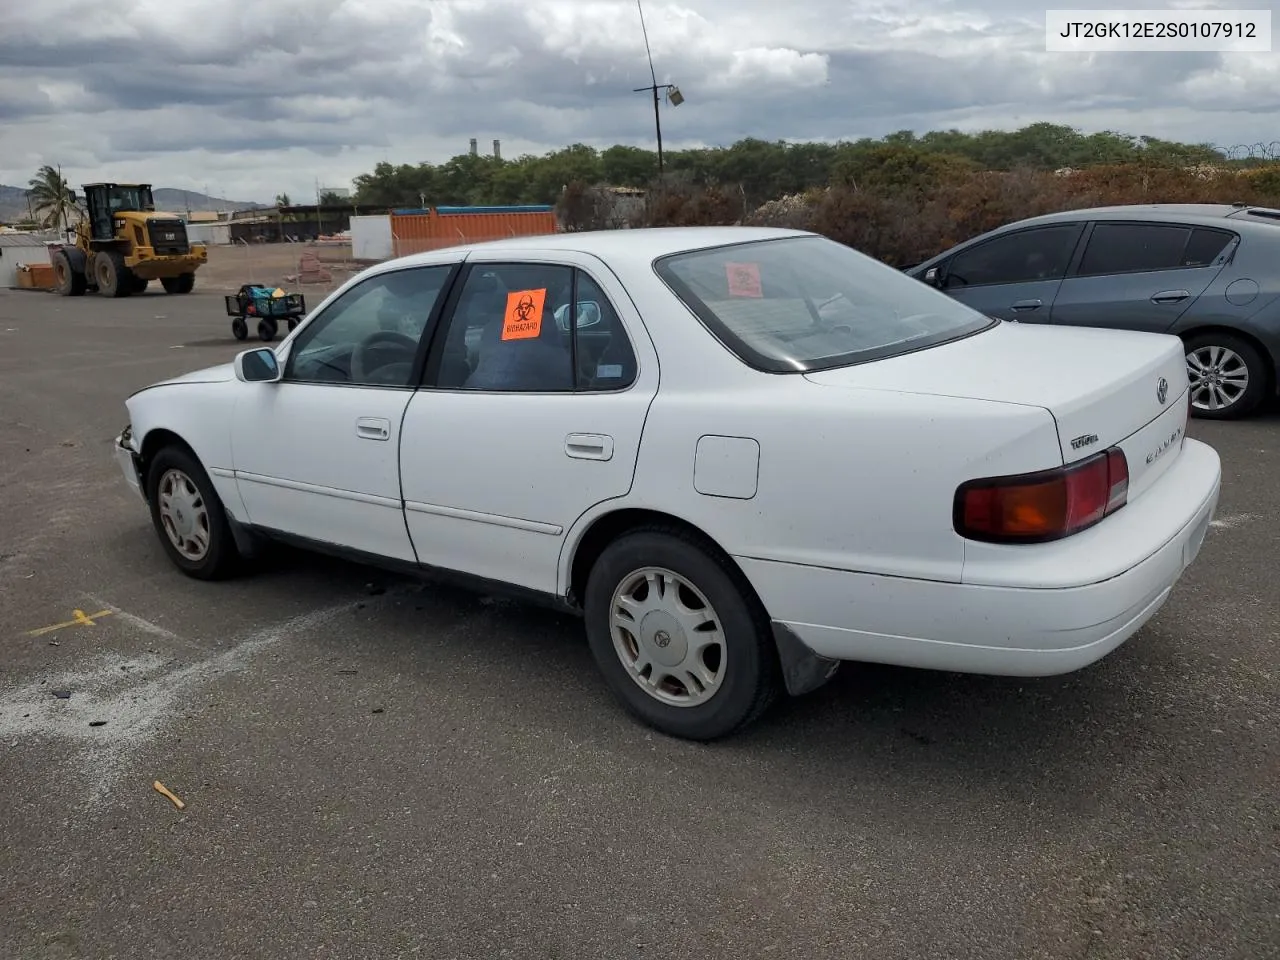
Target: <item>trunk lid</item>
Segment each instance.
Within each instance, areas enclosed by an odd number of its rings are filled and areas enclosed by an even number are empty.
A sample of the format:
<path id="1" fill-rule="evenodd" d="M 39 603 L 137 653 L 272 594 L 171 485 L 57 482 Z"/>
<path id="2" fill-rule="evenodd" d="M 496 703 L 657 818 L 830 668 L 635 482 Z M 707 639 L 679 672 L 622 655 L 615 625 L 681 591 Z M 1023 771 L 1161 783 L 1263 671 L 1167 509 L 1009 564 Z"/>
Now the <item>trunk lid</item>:
<path id="1" fill-rule="evenodd" d="M 1173 336 L 1106 329 L 1003 323 L 987 331 L 963 340 L 893 358 L 805 375 L 808 380 L 822 386 L 893 391 L 1033 406 L 1047 409 L 1055 420 L 1063 463 L 1072 463 L 1117 445 L 1124 449 L 1129 466 L 1131 500 L 1168 468 L 1182 447 L 1188 413 L 1185 352 L 1181 341 Z"/>

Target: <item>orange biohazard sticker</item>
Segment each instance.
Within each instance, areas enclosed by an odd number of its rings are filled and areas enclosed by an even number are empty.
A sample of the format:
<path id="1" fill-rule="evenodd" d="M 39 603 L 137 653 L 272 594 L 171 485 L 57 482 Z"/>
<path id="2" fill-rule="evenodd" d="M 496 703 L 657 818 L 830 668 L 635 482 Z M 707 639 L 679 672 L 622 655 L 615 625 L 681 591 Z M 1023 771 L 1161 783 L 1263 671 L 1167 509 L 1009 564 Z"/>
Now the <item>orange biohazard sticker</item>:
<path id="1" fill-rule="evenodd" d="M 728 292 L 731 297 L 740 297 L 759 298 L 763 297 L 759 265 L 755 263 L 744 263 L 730 262 L 725 265 L 728 284 Z"/>
<path id="2" fill-rule="evenodd" d="M 508 292 L 501 340 L 535 339 L 540 333 L 546 293 L 546 288 Z"/>

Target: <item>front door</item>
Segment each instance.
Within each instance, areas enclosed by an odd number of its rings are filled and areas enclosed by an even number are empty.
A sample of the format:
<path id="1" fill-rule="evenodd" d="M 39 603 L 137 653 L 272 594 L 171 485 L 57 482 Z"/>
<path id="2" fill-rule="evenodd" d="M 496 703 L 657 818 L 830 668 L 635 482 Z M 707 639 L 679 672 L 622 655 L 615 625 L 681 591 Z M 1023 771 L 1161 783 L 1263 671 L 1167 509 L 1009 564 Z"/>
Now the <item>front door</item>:
<path id="1" fill-rule="evenodd" d="M 280 382 L 248 384 L 235 409 L 232 452 L 238 488 L 252 524 L 339 547 L 408 562 L 416 560 L 404 523 L 399 474 L 400 427 L 420 368 L 419 348 L 438 300 L 455 266 L 446 264 L 378 273 L 349 288 L 314 314 L 288 343 L 283 378 Z"/>
<path id="2" fill-rule="evenodd" d="M 403 426 L 402 461 L 406 524 L 422 563 L 548 592 L 557 590 L 557 564 L 568 529 L 592 506 L 630 491 L 644 419 L 657 387 L 656 355 L 636 311 L 615 277 L 593 257 L 569 253 L 555 261 L 506 257 L 494 253 L 469 257 L 457 305 L 434 338 L 423 387 L 410 401 Z"/>
<path id="3" fill-rule="evenodd" d="M 1083 227 L 1079 222 L 1033 228 L 1000 235 L 960 251 L 947 263 L 941 279 L 942 287 L 947 294 L 988 316 L 1010 321 L 1048 324 L 1052 307 Z"/>
<path id="4" fill-rule="evenodd" d="M 1231 231 L 1168 223 L 1100 222 L 1091 230 L 1078 269 L 1063 282 L 1052 309 L 1052 322 L 1059 324 L 1114 328 L 1159 333 L 1166 332 L 1216 278 L 1233 248 L 1234 235 Z"/>

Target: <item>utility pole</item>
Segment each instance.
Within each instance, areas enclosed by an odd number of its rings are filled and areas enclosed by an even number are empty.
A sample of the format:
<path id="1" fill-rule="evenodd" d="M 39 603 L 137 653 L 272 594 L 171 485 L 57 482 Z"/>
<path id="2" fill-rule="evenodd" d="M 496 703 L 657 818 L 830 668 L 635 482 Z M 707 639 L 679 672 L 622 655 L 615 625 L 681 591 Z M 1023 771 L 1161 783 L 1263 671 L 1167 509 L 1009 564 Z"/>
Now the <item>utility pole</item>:
<path id="1" fill-rule="evenodd" d="M 68 231 L 67 214 L 68 199 L 66 195 L 66 187 L 65 182 L 62 176 L 60 163 L 57 169 L 59 197 L 59 202 L 58 209 L 60 213 L 63 227 L 63 235 L 66 236 Z"/>
<path id="2" fill-rule="evenodd" d="M 633 92 L 652 92 L 657 148 L 659 181 L 664 175 L 664 161 L 660 117 L 659 90 L 667 91 L 669 102 L 676 107 L 685 99 L 674 84 L 658 84 L 643 14 L 642 0 L 636 0 L 644 38 L 646 52 L 651 74 L 651 85 L 634 89 Z"/>

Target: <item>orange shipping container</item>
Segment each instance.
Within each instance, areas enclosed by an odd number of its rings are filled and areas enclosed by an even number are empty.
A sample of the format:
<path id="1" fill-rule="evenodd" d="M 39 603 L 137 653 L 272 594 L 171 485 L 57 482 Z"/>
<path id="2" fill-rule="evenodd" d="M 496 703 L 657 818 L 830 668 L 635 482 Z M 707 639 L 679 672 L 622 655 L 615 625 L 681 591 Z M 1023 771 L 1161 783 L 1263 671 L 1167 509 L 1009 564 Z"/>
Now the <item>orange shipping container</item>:
<path id="1" fill-rule="evenodd" d="M 547 235 L 558 232 L 558 222 L 552 207 L 535 206 L 531 207 L 443 207 L 423 212 L 393 212 L 390 219 L 394 253 L 396 257 L 470 243 L 483 242 L 517 236 Z"/>

